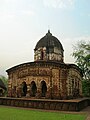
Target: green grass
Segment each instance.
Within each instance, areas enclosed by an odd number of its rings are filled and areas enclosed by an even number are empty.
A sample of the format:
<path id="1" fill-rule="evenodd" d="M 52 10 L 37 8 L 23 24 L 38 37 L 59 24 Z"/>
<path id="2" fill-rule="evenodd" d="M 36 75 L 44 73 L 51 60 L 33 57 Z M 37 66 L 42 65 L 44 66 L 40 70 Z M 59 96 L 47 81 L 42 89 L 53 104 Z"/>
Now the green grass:
<path id="1" fill-rule="evenodd" d="M 86 116 L 87 115 L 82 114 L 84 115 L 76 114 L 66 114 L 58 112 L 49 112 L 34 110 L 28 110 L 16 108 L 12 108 L 2 107 L 0 105 L 0 120 L 85 120 Z"/>

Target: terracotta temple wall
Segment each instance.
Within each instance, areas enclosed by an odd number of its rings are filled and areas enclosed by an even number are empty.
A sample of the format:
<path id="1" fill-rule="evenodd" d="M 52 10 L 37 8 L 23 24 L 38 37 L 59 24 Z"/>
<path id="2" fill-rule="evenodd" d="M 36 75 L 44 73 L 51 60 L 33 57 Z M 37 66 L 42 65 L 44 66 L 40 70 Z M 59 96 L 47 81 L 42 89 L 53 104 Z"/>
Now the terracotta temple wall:
<path id="1" fill-rule="evenodd" d="M 41 98 L 56 99 L 67 99 L 71 97 L 77 97 L 81 95 L 82 95 L 81 77 L 79 72 L 75 69 L 69 69 L 61 67 L 61 68 L 57 66 L 49 65 L 51 66 L 46 65 L 40 66 L 36 65 L 38 66 L 22 66 L 17 69 L 13 70 L 10 72 L 9 72 L 8 89 L 8 96 L 11 97 L 23 97 L 23 91 L 22 84 L 25 83 L 26 85 L 26 97 L 32 97 L 32 82 L 35 83 L 36 88 L 36 92 L 34 97 L 37 98 Z M 46 89 L 44 85 L 44 87 L 46 91 L 45 95 L 42 96 L 42 84 L 40 83 L 45 83 L 46 85 Z M 35 91 L 33 89 L 33 95 Z"/>

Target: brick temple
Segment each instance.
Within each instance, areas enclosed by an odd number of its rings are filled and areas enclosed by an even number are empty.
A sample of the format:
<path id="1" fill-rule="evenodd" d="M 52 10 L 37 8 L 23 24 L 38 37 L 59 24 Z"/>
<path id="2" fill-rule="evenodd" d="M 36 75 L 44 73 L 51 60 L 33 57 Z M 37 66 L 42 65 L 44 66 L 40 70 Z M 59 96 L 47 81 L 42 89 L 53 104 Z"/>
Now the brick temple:
<path id="1" fill-rule="evenodd" d="M 50 33 L 50 30 L 48 30 L 48 33 L 38 41 L 35 47 L 34 52 L 34 61 L 32 62 L 24 63 L 13 67 L 7 70 L 8 76 L 8 97 L 24 98 L 22 97 L 37 99 L 68 99 L 77 98 L 81 96 L 82 96 L 82 84 L 81 82 L 82 78 L 82 74 L 80 69 L 74 64 L 65 64 L 64 61 L 64 50 L 62 45 L 60 41 L 54 36 Z"/>

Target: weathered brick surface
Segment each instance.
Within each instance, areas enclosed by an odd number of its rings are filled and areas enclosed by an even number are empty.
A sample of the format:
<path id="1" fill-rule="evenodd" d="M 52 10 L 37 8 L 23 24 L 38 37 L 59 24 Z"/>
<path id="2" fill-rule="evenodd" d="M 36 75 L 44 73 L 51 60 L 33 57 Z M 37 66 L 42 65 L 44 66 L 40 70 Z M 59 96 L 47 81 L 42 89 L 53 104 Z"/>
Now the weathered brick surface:
<path id="1" fill-rule="evenodd" d="M 34 98 L 42 98 L 43 96 L 42 91 L 46 92 L 44 94 L 44 98 L 53 99 L 66 99 L 72 97 L 76 98 L 82 95 L 82 90 L 81 79 L 82 79 L 80 71 L 76 68 L 73 67 L 73 64 L 69 69 L 68 66 L 65 64 L 54 63 L 50 62 L 51 63 L 45 62 L 40 62 L 36 64 L 34 61 L 33 63 L 25 64 L 24 64 L 20 66 L 15 67 L 17 68 L 13 68 L 9 71 L 8 72 L 9 77 L 8 84 L 8 97 L 23 97 L 24 93 L 23 87 L 23 83 L 25 83 L 27 87 L 26 90 L 27 88 L 25 95 L 28 99 L 29 98 L 33 96 Z M 33 86 L 32 82 L 33 83 L 35 84 L 34 88 L 31 86 Z M 43 87 L 42 82 L 44 82 L 44 86 Z M 36 92 L 34 90 L 35 88 Z M 36 89 L 35 87 L 36 85 Z M 46 89 L 45 87 L 46 85 Z M 33 95 L 34 93 L 34 96 Z"/>
<path id="2" fill-rule="evenodd" d="M 36 99 L 37 100 L 31 99 L 27 99 L 27 101 L 25 97 L 25 99 L 9 98 L 0 98 L 0 105 L 13 106 L 17 107 L 32 108 L 42 109 L 53 110 L 68 111 L 79 111 L 88 106 L 89 104 L 89 99 L 74 100 L 68 101 L 70 100 L 46 100 L 42 99 L 44 100 Z"/>

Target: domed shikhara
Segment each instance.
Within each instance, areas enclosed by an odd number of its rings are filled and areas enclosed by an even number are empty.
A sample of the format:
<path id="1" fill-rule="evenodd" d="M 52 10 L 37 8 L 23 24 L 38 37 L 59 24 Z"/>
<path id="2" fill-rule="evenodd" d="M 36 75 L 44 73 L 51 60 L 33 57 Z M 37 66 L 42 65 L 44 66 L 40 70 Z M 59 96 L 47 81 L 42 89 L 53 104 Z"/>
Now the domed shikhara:
<path id="1" fill-rule="evenodd" d="M 59 40 L 54 36 L 50 33 L 50 30 L 48 30 L 48 33 L 38 41 L 34 50 L 34 61 L 40 61 L 41 60 L 50 61 L 48 60 L 53 61 L 58 61 L 63 62 L 63 50 L 64 52 L 63 47 Z"/>

